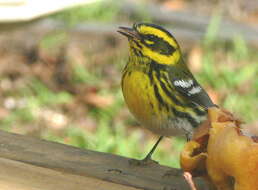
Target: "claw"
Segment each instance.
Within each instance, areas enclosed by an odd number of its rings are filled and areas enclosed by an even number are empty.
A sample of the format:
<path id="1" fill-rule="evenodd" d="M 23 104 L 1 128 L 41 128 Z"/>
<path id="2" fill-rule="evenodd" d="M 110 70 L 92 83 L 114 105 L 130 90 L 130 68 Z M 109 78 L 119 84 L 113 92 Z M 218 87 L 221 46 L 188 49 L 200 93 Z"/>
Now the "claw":
<path id="1" fill-rule="evenodd" d="M 139 160 L 135 159 L 131 159 L 127 162 L 129 162 L 129 165 L 134 166 L 145 166 L 154 164 L 158 164 L 158 162 L 151 159 L 147 159 Z"/>

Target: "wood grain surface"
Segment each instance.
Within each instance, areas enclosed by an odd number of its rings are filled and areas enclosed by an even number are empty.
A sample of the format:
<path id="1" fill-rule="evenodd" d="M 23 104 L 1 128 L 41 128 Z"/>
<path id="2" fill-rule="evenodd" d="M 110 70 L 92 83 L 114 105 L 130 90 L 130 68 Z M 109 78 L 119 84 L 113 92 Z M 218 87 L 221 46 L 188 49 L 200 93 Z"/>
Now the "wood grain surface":
<path id="1" fill-rule="evenodd" d="M 179 170 L 159 165 L 154 163 L 146 166 L 130 166 L 127 158 L 115 155 L 77 148 L 57 143 L 45 141 L 30 137 L 0 131 L 0 189 L 9 190 L 43 190 L 56 190 L 60 189 L 65 190 L 96 190 L 134 190 L 138 189 L 153 190 L 188 190 L 189 188 L 182 176 Z M 199 190 L 208 188 L 201 179 L 196 179 Z M 167 171 L 172 169 L 176 175 L 164 176 Z"/>

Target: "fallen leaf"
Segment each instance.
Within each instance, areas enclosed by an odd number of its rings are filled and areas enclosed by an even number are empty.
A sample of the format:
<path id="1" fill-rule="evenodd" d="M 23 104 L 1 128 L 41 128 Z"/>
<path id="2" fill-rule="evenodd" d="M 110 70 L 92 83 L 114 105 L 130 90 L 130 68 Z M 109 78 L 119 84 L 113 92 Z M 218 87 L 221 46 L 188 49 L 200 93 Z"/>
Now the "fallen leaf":
<path id="1" fill-rule="evenodd" d="M 83 96 L 83 99 L 87 104 L 101 108 L 107 107 L 107 106 L 111 105 L 114 101 L 114 97 L 110 95 L 100 95 L 94 92 L 89 92 Z"/>
<path id="2" fill-rule="evenodd" d="M 162 3 L 162 6 L 166 8 L 168 10 L 174 10 L 172 11 L 177 10 L 182 10 L 185 6 L 185 2 L 181 0 L 175 0 L 171 1 L 173 0 L 167 0 L 169 1 L 164 1 L 166 2 Z"/>

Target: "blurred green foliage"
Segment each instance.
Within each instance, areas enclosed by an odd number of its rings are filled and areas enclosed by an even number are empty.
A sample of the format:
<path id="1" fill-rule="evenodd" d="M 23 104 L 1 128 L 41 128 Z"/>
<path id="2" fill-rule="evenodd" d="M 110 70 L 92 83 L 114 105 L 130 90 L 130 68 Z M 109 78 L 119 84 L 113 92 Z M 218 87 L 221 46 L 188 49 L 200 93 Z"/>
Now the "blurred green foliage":
<path id="1" fill-rule="evenodd" d="M 105 1 L 99 0 L 95 2 L 84 6 L 77 7 L 58 13 L 54 16 L 55 19 L 59 19 L 60 20 L 65 21 L 65 23 L 71 26 L 72 26 L 79 23 L 88 21 L 92 22 L 97 21 L 106 22 L 110 22 L 117 18 L 119 11 L 119 6 L 121 2 L 119 1 Z"/>
<path id="2" fill-rule="evenodd" d="M 8 130 L 10 126 L 15 125 L 19 125 L 19 123 L 28 123 L 34 121 L 38 119 L 37 112 L 38 110 L 43 108 L 44 107 L 59 105 L 64 104 L 71 101 L 72 99 L 72 95 L 65 91 L 53 92 L 40 81 L 32 78 L 26 88 L 22 88 L 18 90 L 18 94 L 15 96 L 17 97 L 15 100 L 17 105 L 12 110 L 8 116 L 0 121 L 0 124 L 1 128 Z"/>
<path id="3" fill-rule="evenodd" d="M 55 50 L 59 48 L 68 41 L 68 37 L 66 32 L 62 31 L 55 31 L 48 34 L 44 36 L 44 37 L 40 42 L 39 46 L 44 49 L 51 49 L 51 51 Z"/>
<path id="4" fill-rule="evenodd" d="M 203 71 L 197 76 L 202 84 L 208 84 L 214 88 L 218 92 L 225 92 L 226 94 L 221 105 L 227 109 L 235 113 L 246 121 L 253 121 L 258 118 L 256 112 L 257 108 L 257 99 L 258 95 L 257 91 L 258 87 L 257 85 L 258 67 L 257 61 L 258 57 L 254 50 L 249 49 L 247 45 L 241 36 L 234 36 L 232 42 L 226 42 L 218 39 L 218 33 L 221 19 L 219 15 L 215 15 L 211 20 L 209 27 L 203 41 L 203 47 L 204 51 L 203 60 Z M 224 58 L 218 58 L 218 54 L 222 54 Z"/>

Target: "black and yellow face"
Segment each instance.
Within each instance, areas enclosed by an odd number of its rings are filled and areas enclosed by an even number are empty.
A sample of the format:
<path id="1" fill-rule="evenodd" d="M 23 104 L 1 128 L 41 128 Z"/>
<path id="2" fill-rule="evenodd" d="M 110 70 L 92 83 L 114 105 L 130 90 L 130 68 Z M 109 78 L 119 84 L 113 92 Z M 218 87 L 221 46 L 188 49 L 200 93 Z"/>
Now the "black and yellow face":
<path id="1" fill-rule="evenodd" d="M 179 46 L 174 37 L 166 30 L 158 25 L 145 23 L 135 23 L 132 28 L 123 27 L 119 27 L 119 31 L 118 32 L 128 37 L 130 48 L 136 52 L 138 52 L 144 56 L 148 57 L 158 63 L 163 64 L 176 64 L 179 60 L 181 55 Z"/>

